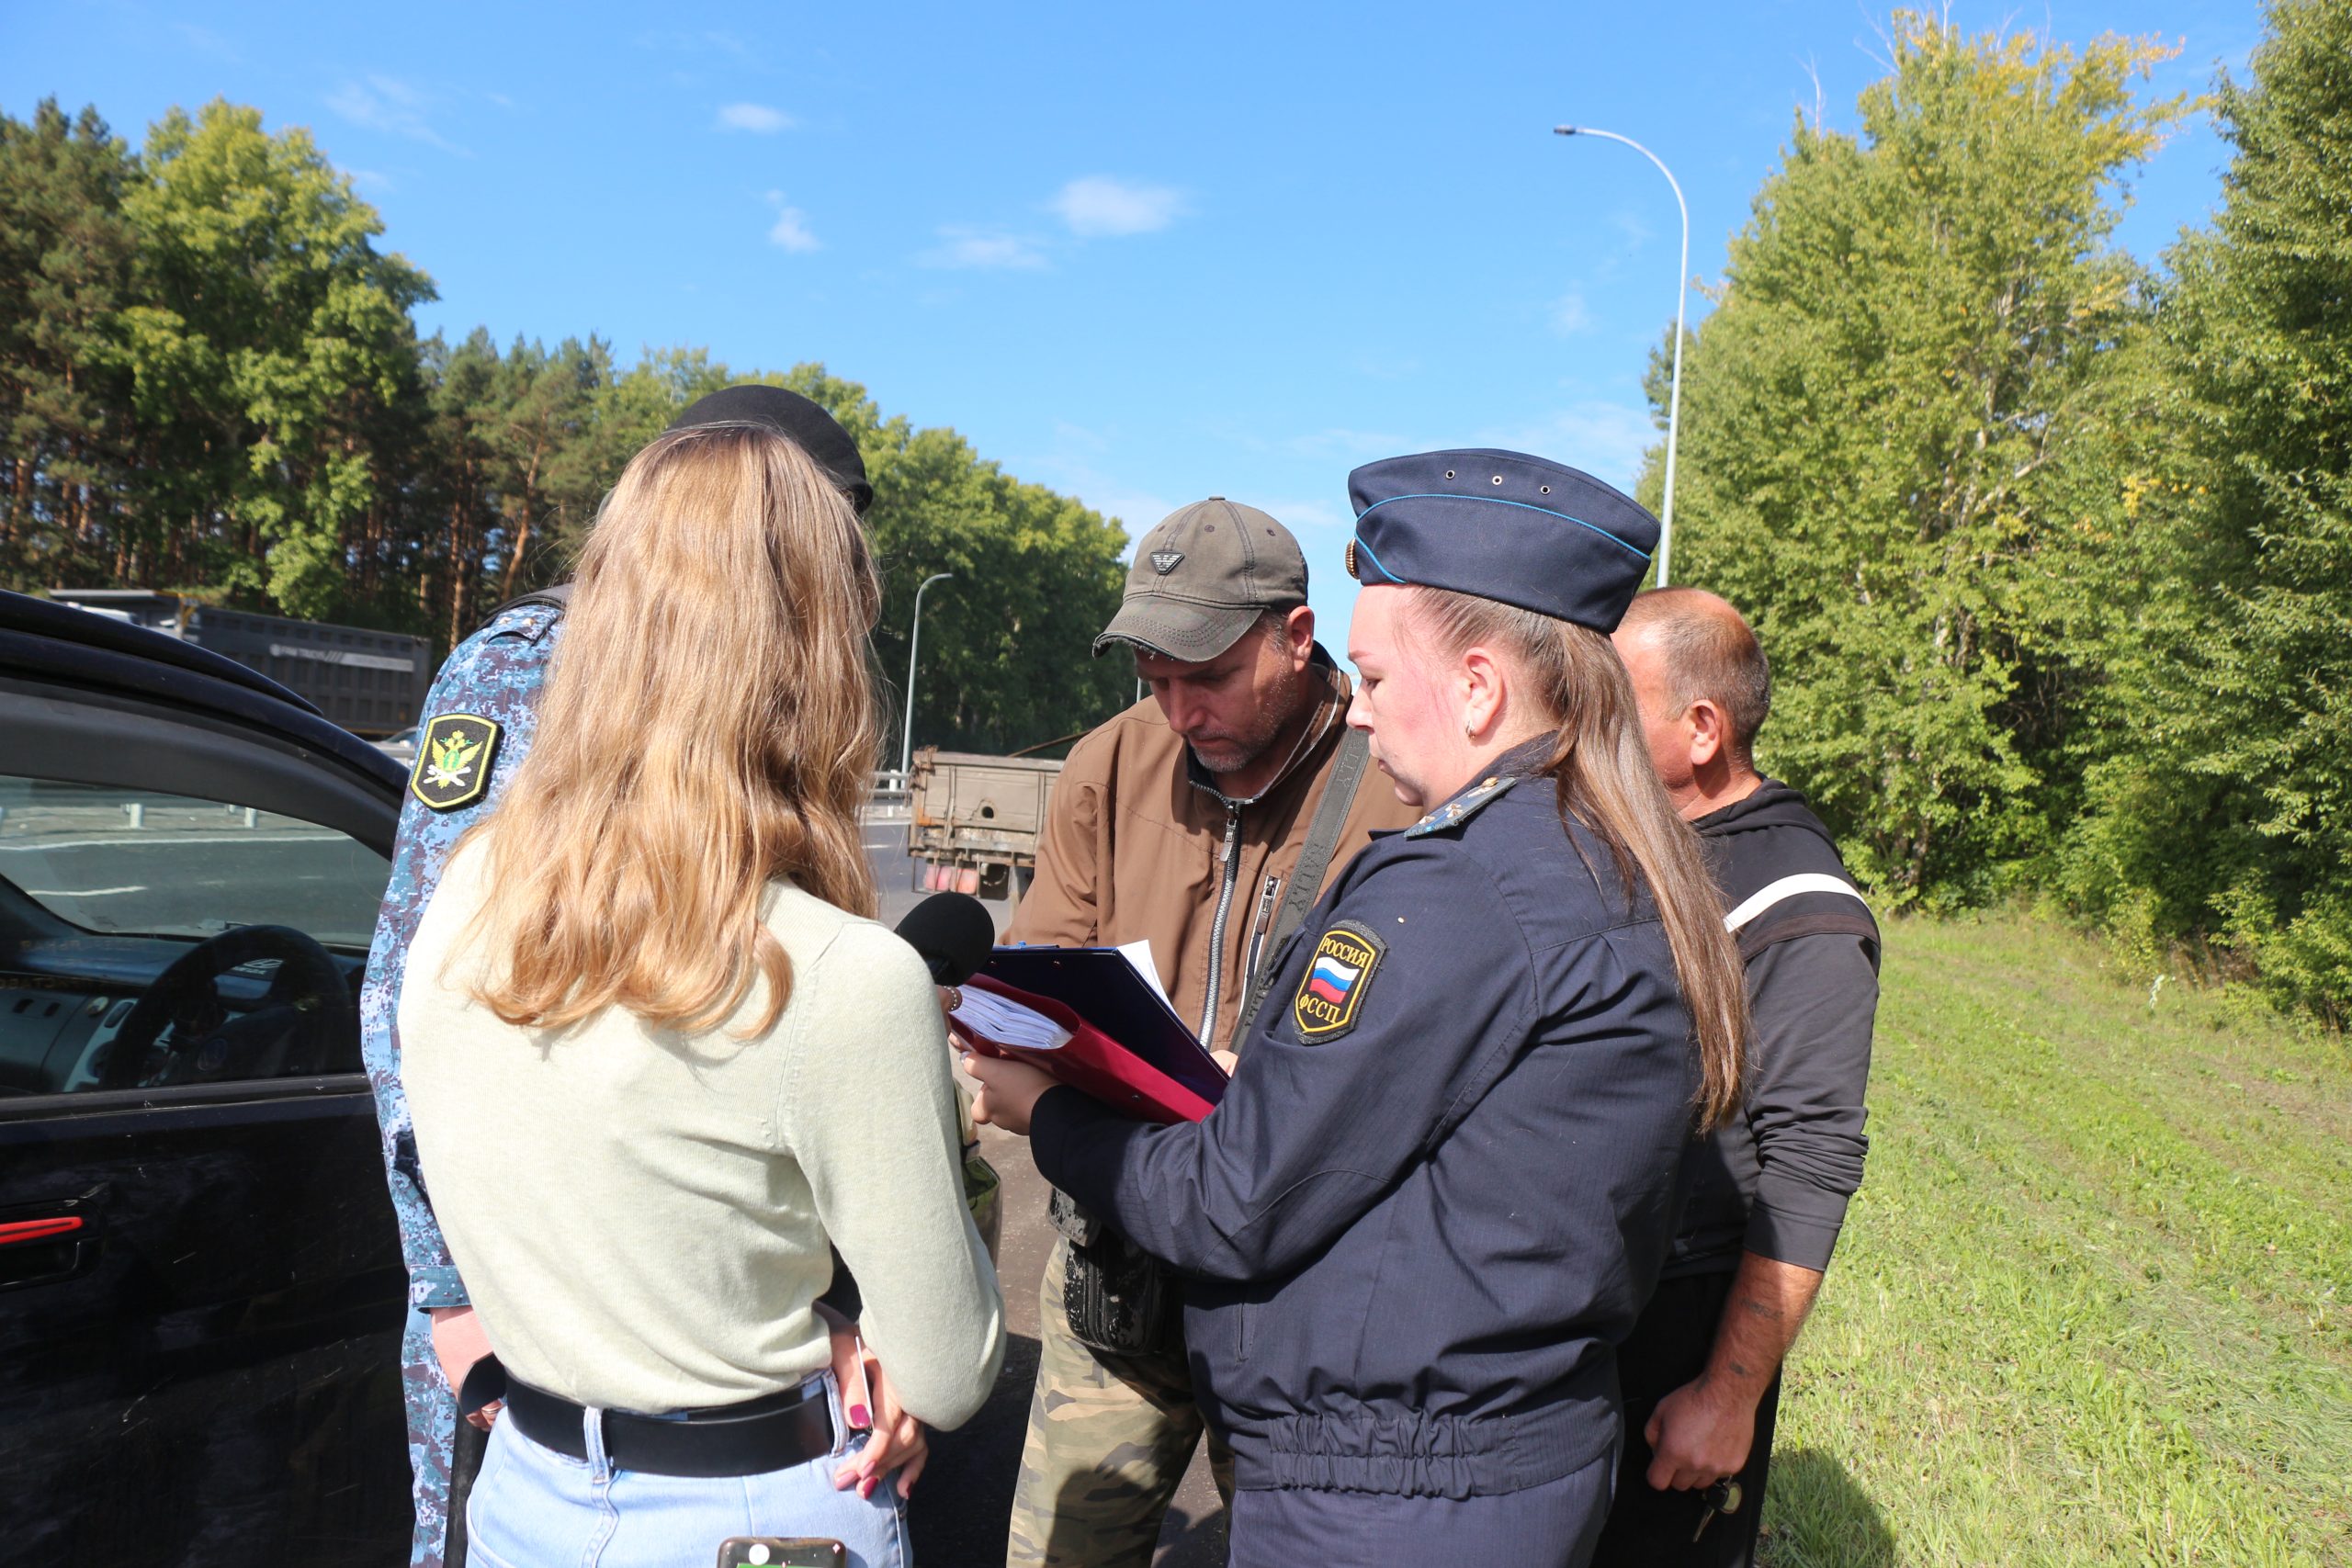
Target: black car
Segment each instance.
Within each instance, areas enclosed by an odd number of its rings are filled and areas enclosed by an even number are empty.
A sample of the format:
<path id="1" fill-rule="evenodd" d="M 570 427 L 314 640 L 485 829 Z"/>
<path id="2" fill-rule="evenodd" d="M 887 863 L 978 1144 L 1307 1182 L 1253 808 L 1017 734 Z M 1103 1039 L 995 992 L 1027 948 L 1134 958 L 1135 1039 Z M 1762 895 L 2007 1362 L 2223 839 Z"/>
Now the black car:
<path id="1" fill-rule="evenodd" d="M 0 1561 L 74 1567 L 403 1563 L 411 1525 L 399 1361 L 406 1283 L 357 1038 L 356 998 L 394 838 L 404 770 L 276 682 L 207 650 L 60 604 L 0 592 Z"/>

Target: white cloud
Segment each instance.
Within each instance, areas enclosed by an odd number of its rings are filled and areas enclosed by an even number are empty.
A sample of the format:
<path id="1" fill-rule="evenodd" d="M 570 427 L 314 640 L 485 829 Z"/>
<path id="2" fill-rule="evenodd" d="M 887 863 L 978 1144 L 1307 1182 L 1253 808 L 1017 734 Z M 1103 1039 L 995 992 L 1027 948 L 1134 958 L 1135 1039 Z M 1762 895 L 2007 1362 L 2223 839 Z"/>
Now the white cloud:
<path id="1" fill-rule="evenodd" d="M 1033 239 L 1006 231 L 950 224 L 938 230 L 941 244 L 916 258 L 922 265 L 950 269 L 991 270 L 1041 270 L 1050 264 L 1041 245 Z"/>
<path id="2" fill-rule="evenodd" d="M 1480 434 L 1476 444 L 1526 452 L 1583 469 L 1631 493 L 1648 447 L 1664 439 L 1646 406 L 1588 399 L 1531 423 Z"/>
<path id="3" fill-rule="evenodd" d="M 1572 335 L 1584 331 L 1590 325 L 1590 316 L 1581 290 L 1572 288 L 1555 302 L 1551 309 L 1550 319 L 1554 330 L 1562 336 Z"/>
<path id="4" fill-rule="evenodd" d="M 767 200 L 777 209 L 777 215 L 768 233 L 771 243 L 791 254 L 806 254 L 821 248 L 821 243 L 807 225 L 807 216 L 803 210 L 786 203 L 783 191 L 772 190 L 767 193 Z"/>
<path id="5" fill-rule="evenodd" d="M 735 103 L 723 106 L 717 111 L 717 125 L 719 129 L 763 134 L 773 134 L 793 128 L 796 122 L 793 117 L 773 107 L 752 103 Z"/>
<path id="6" fill-rule="evenodd" d="M 1123 558 L 1131 560 L 1134 542 L 1176 509 L 1178 504 L 1155 494 L 1099 475 L 1069 482 L 1066 488 L 1085 504 L 1121 525 L 1129 536 L 1129 547 Z"/>
<path id="7" fill-rule="evenodd" d="M 379 172 L 354 167 L 343 171 L 356 187 L 368 190 L 389 191 L 397 188 L 395 183 L 390 176 Z"/>
<path id="8" fill-rule="evenodd" d="M 1129 182 L 1098 175 L 1076 179 L 1064 186 L 1049 205 L 1074 234 L 1083 237 L 1123 236 L 1162 231 L 1189 209 L 1182 193 L 1170 187 Z"/>
<path id="9" fill-rule="evenodd" d="M 188 46 L 198 52 L 232 64 L 243 63 L 243 55 L 220 35 L 209 29 L 190 24 L 175 24 L 175 30 Z"/>
<path id="10" fill-rule="evenodd" d="M 710 30 L 698 33 L 677 31 L 650 31 L 639 35 L 632 41 L 639 51 L 660 51 L 689 55 L 706 55 L 712 52 L 723 53 L 741 62 L 758 63 L 754 52 L 741 37 L 725 31 Z"/>
<path id="11" fill-rule="evenodd" d="M 1116 472 L 1124 465 L 1114 451 L 1116 432 L 1104 432 L 1067 420 L 1056 420 L 1051 449 L 1044 455 L 1021 457 L 1016 466 L 1019 472 L 1046 483 L 1123 525 L 1129 537 L 1129 556 L 1133 542 L 1181 504 L 1136 484 L 1133 476 Z"/>
<path id="12" fill-rule="evenodd" d="M 1267 504 L 1262 508 L 1295 532 L 1303 529 L 1336 527 L 1352 520 L 1336 502 L 1324 500 L 1278 501 Z"/>
<path id="13" fill-rule="evenodd" d="M 429 103 L 426 95 L 411 84 L 383 74 L 370 74 L 363 82 L 348 81 L 323 100 L 328 108 L 345 120 L 360 127 L 418 141 L 459 156 L 472 156 L 469 151 L 447 140 L 429 124 L 424 112 Z"/>
<path id="14" fill-rule="evenodd" d="M 1317 459 L 1361 459 L 1409 449 L 1405 439 L 1386 433 L 1354 430 L 1342 427 L 1333 427 L 1292 437 L 1280 443 L 1280 448 L 1293 456 Z"/>

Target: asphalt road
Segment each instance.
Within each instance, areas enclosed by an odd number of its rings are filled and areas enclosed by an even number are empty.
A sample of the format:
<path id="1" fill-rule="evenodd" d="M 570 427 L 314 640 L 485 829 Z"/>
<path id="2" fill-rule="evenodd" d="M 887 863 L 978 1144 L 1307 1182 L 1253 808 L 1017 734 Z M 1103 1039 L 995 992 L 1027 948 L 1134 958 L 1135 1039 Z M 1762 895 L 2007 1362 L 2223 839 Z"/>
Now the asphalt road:
<path id="1" fill-rule="evenodd" d="M 242 817 L 209 807 L 153 813 L 144 827 L 130 829 L 119 810 L 14 811 L 0 832 L 0 877 L 69 921 L 102 932 L 209 936 L 233 924 L 285 924 L 329 943 L 364 948 L 369 941 L 387 872 L 384 859 L 342 833 L 263 814 L 248 828 Z"/>
<path id="2" fill-rule="evenodd" d="M 1002 1179 L 1002 1227 L 998 1258 L 1009 1336 L 1003 1372 L 982 1412 L 963 1428 L 933 1437 L 933 1458 L 913 1497 L 910 1512 L 918 1562 L 927 1568 L 980 1568 L 1002 1562 L 1009 1512 L 1037 1362 L 1038 1283 L 1054 1236 L 1046 1219 L 1046 1188 L 1029 1158 L 1026 1140 L 986 1127 L 980 1129 L 982 1151 Z M 1214 1568 L 1224 1562 L 1225 1514 L 1210 1476 L 1204 1449 L 1196 1454 L 1162 1530 L 1156 1568 Z M 892 925 L 926 895 L 912 889 L 912 868 L 904 852 L 904 829 L 877 821 L 868 824 L 865 840 L 882 893 L 881 919 Z M 1001 921 L 1005 906 L 990 904 Z"/>

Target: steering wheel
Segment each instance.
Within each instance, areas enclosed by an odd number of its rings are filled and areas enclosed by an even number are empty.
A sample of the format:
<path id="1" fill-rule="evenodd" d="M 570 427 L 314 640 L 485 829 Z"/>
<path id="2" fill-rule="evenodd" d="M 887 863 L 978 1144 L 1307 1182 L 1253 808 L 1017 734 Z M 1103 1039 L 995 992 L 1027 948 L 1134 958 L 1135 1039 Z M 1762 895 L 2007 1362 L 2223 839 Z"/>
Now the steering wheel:
<path id="1" fill-rule="evenodd" d="M 284 926 L 258 925 L 234 928 L 193 945 L 165 968 L 141 998 L 106 1050 L 106 1059 L 96 1088 L 112 1089 L 285 1076 L 292 1066 L 316 1068 L 335 1043 L 356 1028 L 345 979 L 327 951 L 305 933 Z M 232 1018 L 214 984 L 219 975 L 264 958 L 278 961 L 268 990 L 255 1008 Z M 167 1025 L 173 1036 L 167 1045 L 161 1041 Z"/>

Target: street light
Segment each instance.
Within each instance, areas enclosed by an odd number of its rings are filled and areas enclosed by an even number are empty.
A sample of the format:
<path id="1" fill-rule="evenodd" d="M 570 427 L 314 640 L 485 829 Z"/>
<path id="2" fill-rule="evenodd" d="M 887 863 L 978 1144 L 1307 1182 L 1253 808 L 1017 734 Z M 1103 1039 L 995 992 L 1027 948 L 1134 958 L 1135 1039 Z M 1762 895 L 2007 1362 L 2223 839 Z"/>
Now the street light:
<path id="1" fill-rule="evenodd" d="M 1690 226 L 1687 207 L 1680 188 L 1668 166 L 1643 144 L 1615 132 L 1585 126 L 1563 125 L 1555 127 L 1555 135 L 1597 137 L 1624 144 L 1641 153 L 1664 175 L 1675 194 L 1681 217 L 1681 244 L 1677 284 L 1677 306 L 1660 538 L 1657 555 L 1657 586 L 1668 586 L 1673 513 L 1679 385 L 1687 288 Z"/>
<path id="2" fill-rule="evenodd" d="M 905 697 L 904 728 L 902 741 L 901 775 L 907 774 L 910 767 L 911 729 L 915 688 L 916 657 L 919 645 L 920 617 L 923 593 L 932 583 L 951 580 L 953 574 L 936 573 L 924 580 L 918 589 L 910 628 L 909 674 Z"/>

